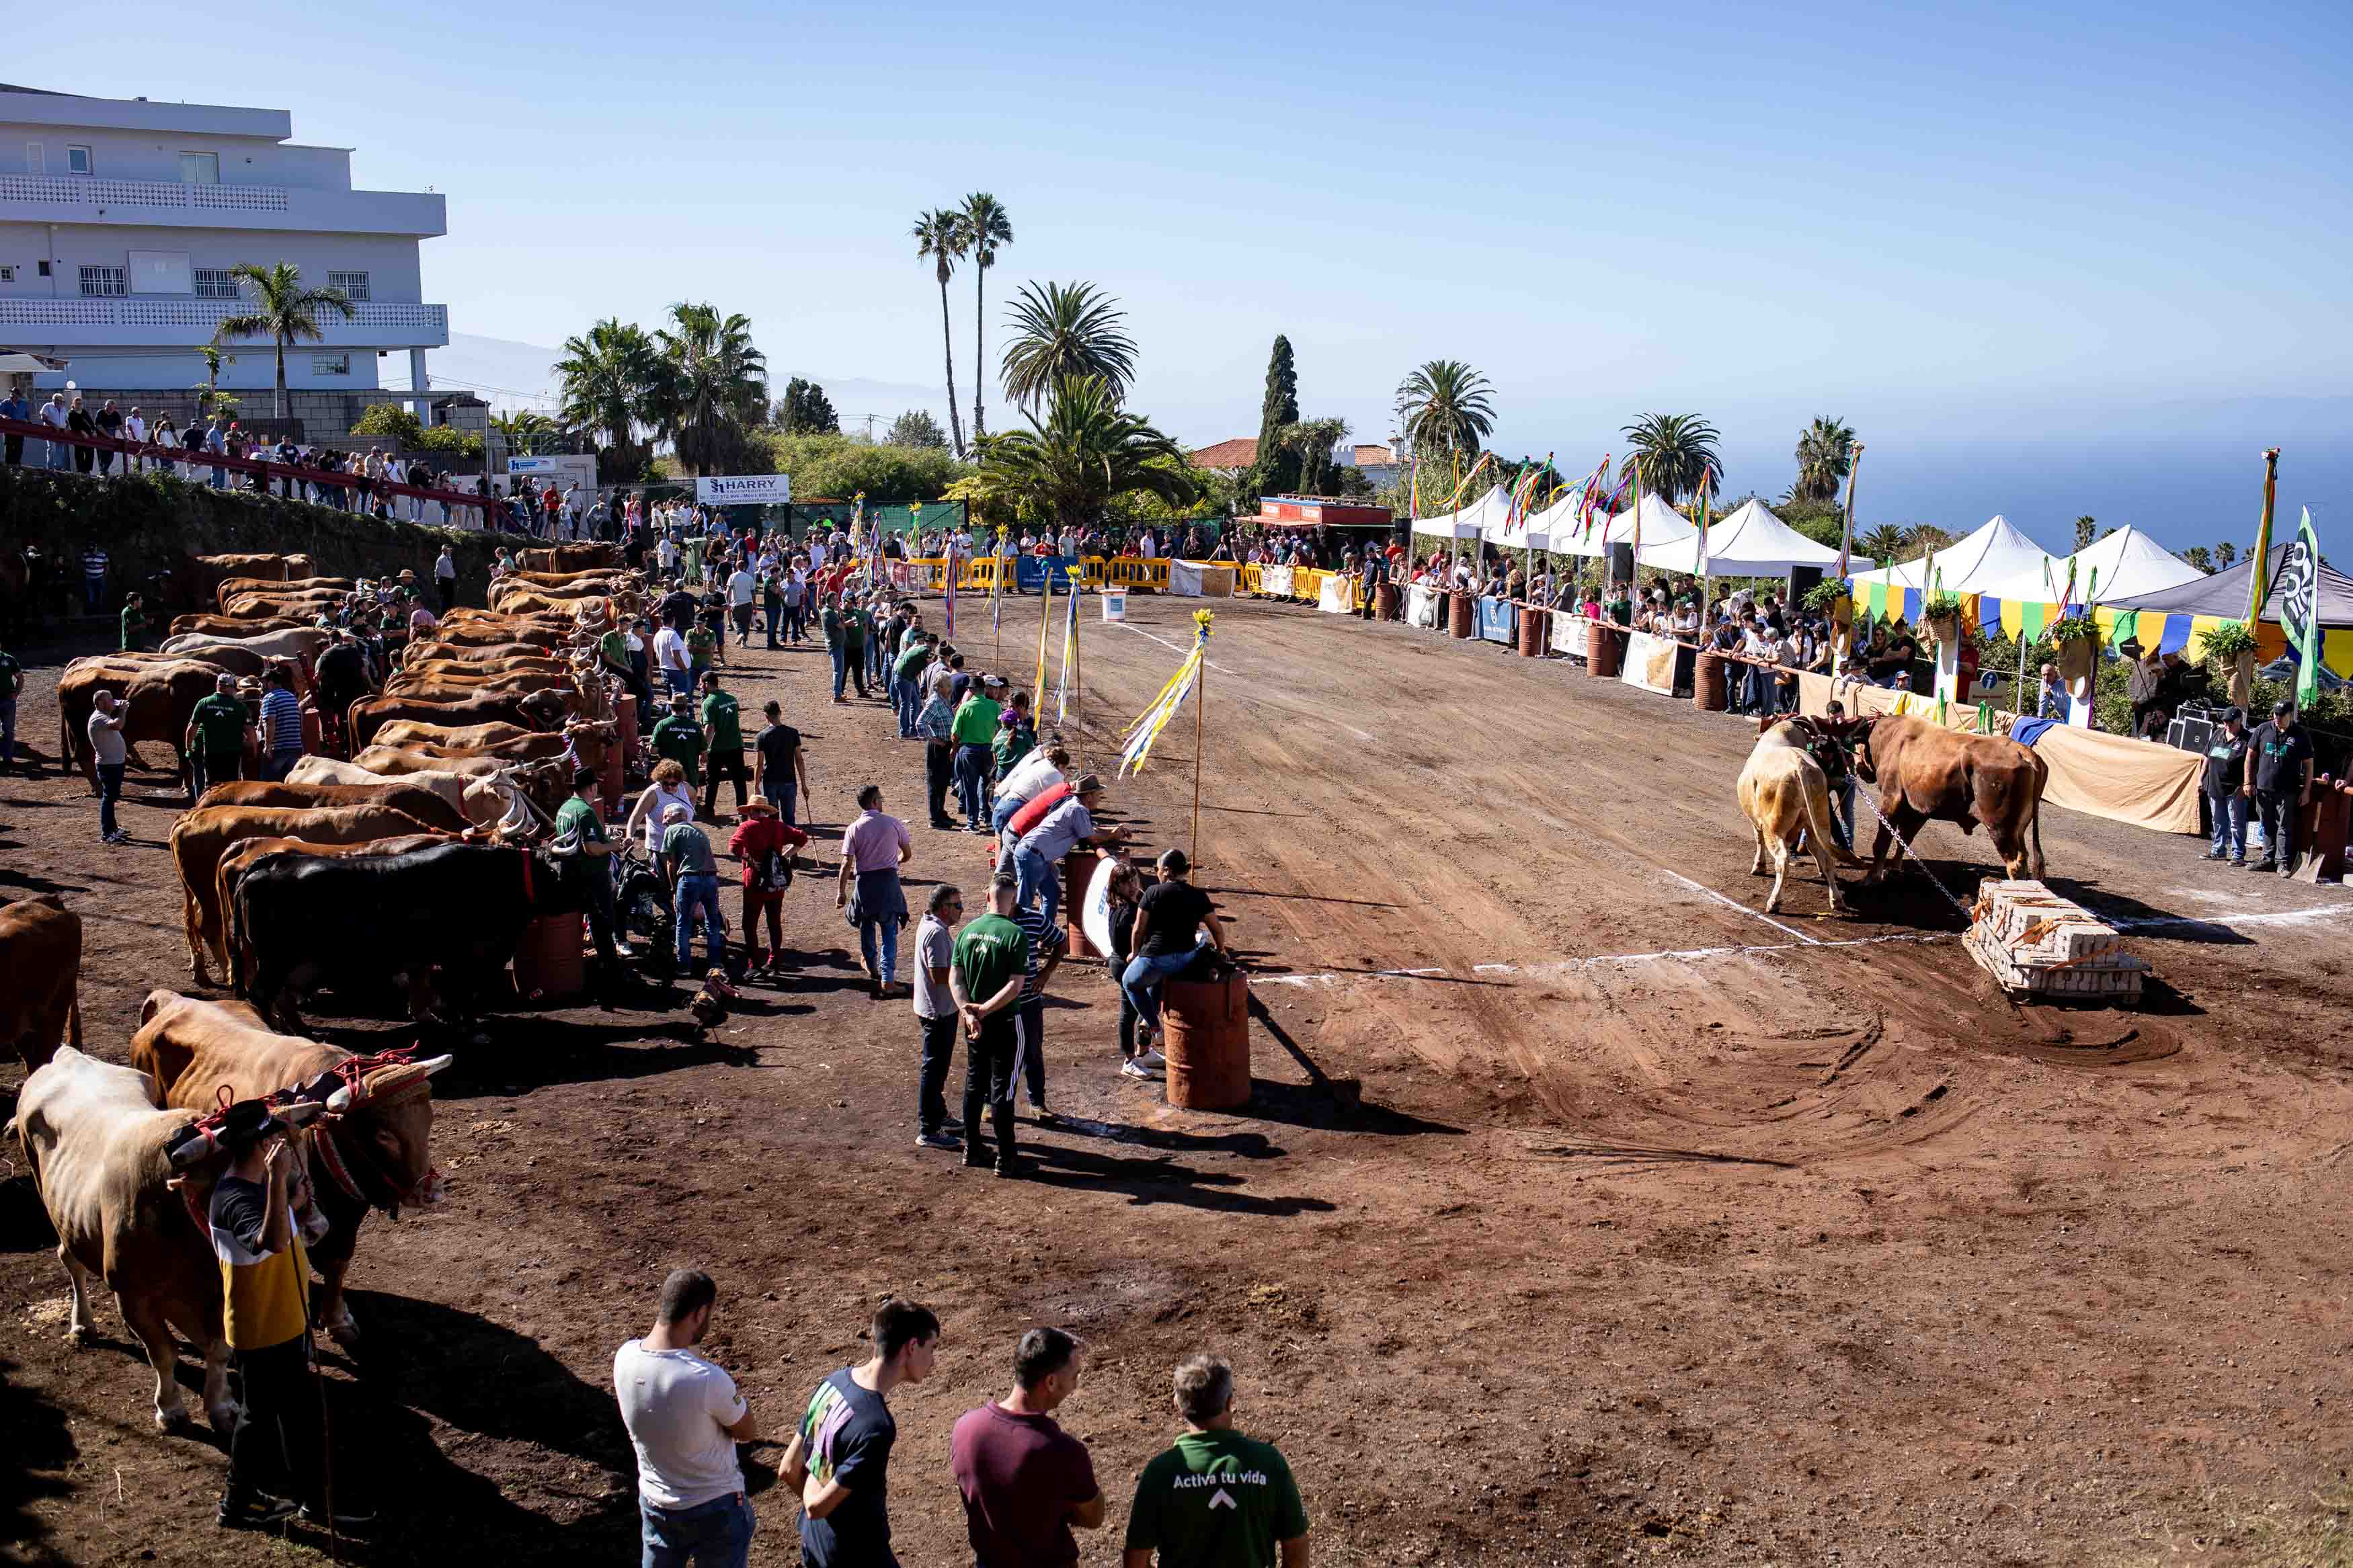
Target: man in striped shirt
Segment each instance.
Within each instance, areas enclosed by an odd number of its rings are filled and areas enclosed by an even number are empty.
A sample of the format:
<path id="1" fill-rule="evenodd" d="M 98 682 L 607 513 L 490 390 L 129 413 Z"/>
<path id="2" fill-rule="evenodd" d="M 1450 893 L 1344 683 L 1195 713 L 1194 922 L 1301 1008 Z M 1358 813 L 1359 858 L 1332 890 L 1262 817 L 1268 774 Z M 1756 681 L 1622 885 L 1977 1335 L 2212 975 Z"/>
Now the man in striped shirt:
<path id="1" fill-rule="evenodd" d="M 1020 1021 L 1022 1044 L 1021 1067 L 1031 1110 L 1041 1123 L 1051 1120 L 1046 1102 L 1045 1067 L 1042 1055 L 1043 994 L 1068 950 L 1068 929 L 1050 921 L 1046 910 L 1040 907 L 1017 908 L 1009 917 L 1028 939 L 1023 987 L 1012 1009 Z"/>
<path id="2" fill-rule="evenodd" d="M 267 689 L 260 707 L 260 727 L 267 753 L 263 764 L 263 778 L 272 782 L 284 780 L 304 753 L 301 705 L 291 688 L 290 677 L 282 666 L 273 666 L 266 674 Z"/>

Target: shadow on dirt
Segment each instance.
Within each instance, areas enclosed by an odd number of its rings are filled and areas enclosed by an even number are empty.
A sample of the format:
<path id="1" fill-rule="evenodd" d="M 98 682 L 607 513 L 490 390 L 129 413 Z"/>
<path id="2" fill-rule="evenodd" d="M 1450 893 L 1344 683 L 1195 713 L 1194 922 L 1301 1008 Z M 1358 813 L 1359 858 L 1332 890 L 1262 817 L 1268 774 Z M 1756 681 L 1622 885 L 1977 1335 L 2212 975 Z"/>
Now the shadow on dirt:
<path id="1" fill-rule="evenodd" d="M 1040 1185 L 1083 1191 L 1112 1191 L 1125 1194 L 1134 1205 L 1172 1204 L 1208 1211 L 1288 1218 L 1301 1214 L 1335 1212 L 1335 1205 L 1323 1199 L 1290 1196 L 1259 1197 L 1243 1191 L 1244 1177 L 1191 1170 L 1169 1159 L 1118 1158 L 1079 1148 L 1030 1142 L 1021 1145 L 1020 1156 L 1030 1163 L 1030 1179 Z"/>
<path id="2" fill-rule="evenodd" d="M 1383 1136 L 1410 1136 L 1429 1133 L 1461 1136 L 1463 1129 L 1381 1106 L 1365 1104 L 1359 1080 L 1332 1079 L 1292 1037 L 1254 993 L 1248 1000 L 1249 1016 L 1256 1027 L 1281 1046 L 1310 1080 L 1305 1086 L 1254 1078 L 1249 1107 L 1236 1113 L 1311 1129 L 1365 1132 Z"/>
<path id="3" fill-rule="evenodd" d="M 12 1543 L 12 1560 L 39 1565 L 62 1564 L 69 1561 L 47 1543 L 47 1528 L 33 1511 L 36 1503 L 67 1497 L 73 1489 L 65 1474 L 79 1454 L 63 1413 L 16 1381 L 18 1363 L 0 1357 L 0 1429 L 9 1433 L 10 1463 L 0 1467 L 0 1540 Z"/>

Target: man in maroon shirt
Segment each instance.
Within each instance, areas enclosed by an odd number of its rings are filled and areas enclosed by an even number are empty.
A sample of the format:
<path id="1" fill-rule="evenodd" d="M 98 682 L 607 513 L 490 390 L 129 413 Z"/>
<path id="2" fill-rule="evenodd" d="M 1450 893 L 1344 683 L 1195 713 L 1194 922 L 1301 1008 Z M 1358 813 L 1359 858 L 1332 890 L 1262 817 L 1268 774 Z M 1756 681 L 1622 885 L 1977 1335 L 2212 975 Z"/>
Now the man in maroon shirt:
<path id="1" fill-rule="evenodd" d="M 1029 1330 L 1016 1349 L 1014 1390 L 1003 1399 L 970 1411 L 956 1423 L 952 1438 L 952 1462 L 966 1513 L 976 1568 L 1074 1568 L 1080 1558 L 1071 1528 L 1096 1530 L 1103 1523 L 1105 1506 L 1085 1445 L 1061 1429 L 1050 1414 L 1074 1392 L 1080 1380 L 1082 1346 L 1074 1337 L 1056 1328 Z"/>

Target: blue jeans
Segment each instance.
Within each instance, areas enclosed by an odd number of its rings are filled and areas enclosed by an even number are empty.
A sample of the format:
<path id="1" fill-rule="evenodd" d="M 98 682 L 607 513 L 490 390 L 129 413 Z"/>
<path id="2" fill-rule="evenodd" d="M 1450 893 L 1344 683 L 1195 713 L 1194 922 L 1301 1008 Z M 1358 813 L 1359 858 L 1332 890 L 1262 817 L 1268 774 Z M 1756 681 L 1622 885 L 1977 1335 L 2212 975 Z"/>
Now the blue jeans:
<path id="1" fill-rule="evenodd" d="M 2237 790 L 2223 795 L 2208 795 L 2213 820 L 2211 848 L 2218 855 L 2226 854 L 2235 860 L 2245 857 L 2249 799 Z"/>
<path id="2" fill-rule="evenodd" d="M 216 489 L 227 489 L 227 469 L 216 466 L 212 468 L 210 481 L 211 487 Z"/>
<path id="3" fill-rule="evenodd" d="M 87 614 L 93 616 L 100 614 L 104 608 L 106 579 L 100 575 L 86 575 L 84 585 Z"/>
<path id="4" fill-rule="evenodd" d="M 755 1527 L 754 1512 L 743 1494 L 733 1493 L 691 1508 L 675 1510 L 659 1509 L 640 1498 L 642 1568 L 744 1568 Z"/>
<path id="5" fill-rule="evenodd" d="M 776 806 L 783 822 L 788 826 L 797 826 L 797 780 L 787 777 L 780 779 L 773 775 L 763 776 L 760 784 L 761 796 Z"/>
<path id="6" fill-rule="evenodd" d="M 863 645 L 857 648 L 835 647 L 830 649 L 834 668 L 833 695 L 838 700 L 843 697 L 845 679 L 854 682 L 860 697 L 867 695 Z"/>
<path id="7" fill-rule="evenodd" d="M 70 447 L 68 444 L 60 442 L 50 442 L 46 444 L 47 451 L 47 468 L 55 470 L 66 470 L 71 468 Z"/>
<path id="8" fill-rule="evenodd" d="M 913 738 L 916 733 L 916 721 L 922 708 L 922 699 L 917 680 L 911 677 L 895 679 L 892 689 L 895 697 L 901 738 Z"/>
<path id="9" fill-rule="evenodd" d="M 1010 820 L 1026 803 L 1009 796 L 997 799 L 992 809 L 991 821 L 992 831 L 1002 836 Z"/>
<path id="10" fill-rule="evenodd" d="M 1181 972 L 1214 944 L 1204 942 L 1185 952 L 1154 957 L 1138 955 L 1130 962 L 1122 978 L 1122 990 L 1144 1026 L 1150 1030 L 1158 1026 L 1160 988 L 1167 978 Z"/>
<path id="11" fill-rule="evenodd" d="M 693 675 L 691 669 L 680 670 L 665 668 L 660 670 L 667 696 L 692 696 Z"/>
<path id="12" fill-rule="evenodd" d="M 901 926 L 895 915 L 883 918 L 864 920 L 860 926 L 860 939 L 861 954 L 867 965 L 885 985 L 894 982 Z"/>
<path id="13" fill-rule="evenodd" d="M 1847 771 L 1831 786 L 1830 793 L 1835 807 L 1831 826 L 1833 839 L 1839 847 L 1852 851 L 1855 829 L 1854 801 L 1856 784 L 1855 774 Z"/>
<path id="14" fill-rule="evenodd" d="M 127 763 L 96 763 L 96 771 L 100 790 L 100 812 L 101 833 L 111 837 L 117 830 L 116 805 L 121 795 Z"/>
<path id="15" fill-rule="evenodd" d="M 1060 899 L 1060 880 L 1057 864 L 1048 860 L 1039 852 L 1025 846 L 1016 846 L 1013 860 L 1018 881 L 1017 900 L 1020 907 L 1027 909 L 1042 895 L 1044 920 L 1050 926 L 1058 910 Z"/>
<path id="16" fill-rule="evenodd" d="M 976 827 L 988 818 L 988 785 L 993 756 L 989 747 L 964 742 L 956 747 L 955 759 L 958 800 L 970 827 Z"/>
<path id="17" fill-rule="evenodd" d="M 721 927 L 718 884 L 716 875 L 689 875 L 678 879 L 674 906 L 675 959 L 681 971 L 689 964 L 693 915 L 701 910 L 707 961 L 714 971 L 723 967 L 724 948 Z"/>

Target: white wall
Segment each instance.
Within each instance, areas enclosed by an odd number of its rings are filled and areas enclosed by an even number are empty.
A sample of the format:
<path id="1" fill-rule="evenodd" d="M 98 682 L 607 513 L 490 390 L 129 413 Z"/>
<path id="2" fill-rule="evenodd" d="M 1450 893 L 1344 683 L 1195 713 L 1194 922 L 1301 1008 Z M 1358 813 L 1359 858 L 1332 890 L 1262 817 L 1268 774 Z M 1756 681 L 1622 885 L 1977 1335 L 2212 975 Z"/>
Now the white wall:
<path id="1" fill-rule="evenodd" d="M 227 268 L 247 260 L 265 266 L 284 260 L 300 267 L 306 279 L 323 285 L 329 270 L 357 269 L 370 272 L 370 299 L 379 302 L 422 303 L 418 242 L 399 236 L 333 235 L 116 225 L 57 225 L 57 257 L 60 258 L 54 292 L 36 266 L 48 242 L 45 224 L 0 224 L 0 265 L 16 265 L 16 280 L 0 284 L 0 296 L 79 297 L 79 267 L 84 264 L 123 266 L 131 249 L 186 253 L 192 268 Z"/>
<path id="2" fill-rule="evenodd" d="M 94 178 L 176 183 L 181 180 L 180 152 L 207 152 L 218 155 L 220 184 L 280 185 L 305 189 L 350 190 L 350 153 L 339 149 L 280 144 L 259 139 L 213 134 L 83 129 L 16 121 L 0 123 L 0 172 L 62 176 L 69 174 L 69 145 L 91 147 Z M 28 143 L 41 144 L 41 169 L 30 167 Z"/>
<path id="3" fill-rule="evenodd" d="M 201 355 L 194 350 L 128 349 L 72 350 L 67 372 L 37 377 L 37 384 L 45 390 L 60 386 L 69 379 L 83 387 L 180 389 L 203 382 L 206 373 Z M 374 350 L 351 349 L 348 373 L 338 376 L 315 374 L 311 355 L 344 353 L 299 345 L 288 348 L 288 385 L 290 390 L 340 390 L 377 387 L 379 361 Z M 241 390 L 275 388 L 274 349 L 266 345 L 224 354 L 218 385 Z"/>

